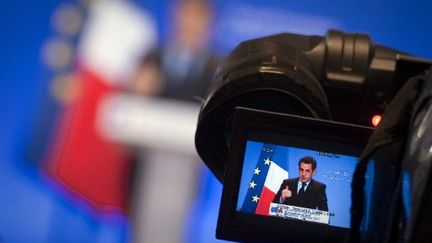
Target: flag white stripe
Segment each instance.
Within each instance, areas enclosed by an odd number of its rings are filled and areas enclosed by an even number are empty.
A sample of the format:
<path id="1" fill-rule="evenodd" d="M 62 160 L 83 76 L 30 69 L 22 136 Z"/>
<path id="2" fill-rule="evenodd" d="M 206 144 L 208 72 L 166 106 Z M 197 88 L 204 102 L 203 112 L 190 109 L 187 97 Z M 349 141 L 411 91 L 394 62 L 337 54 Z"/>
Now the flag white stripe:
<path id="1" fill-rule="evenodd" d="M 289 175 L 288 171 L 285 170 L 274 162 L 272 162 L 268 171 L 264 185 L 266 187 L 270 190 L 276 194 L 279 189 L 281 184 L 284 179 L 288 179 Z"/>

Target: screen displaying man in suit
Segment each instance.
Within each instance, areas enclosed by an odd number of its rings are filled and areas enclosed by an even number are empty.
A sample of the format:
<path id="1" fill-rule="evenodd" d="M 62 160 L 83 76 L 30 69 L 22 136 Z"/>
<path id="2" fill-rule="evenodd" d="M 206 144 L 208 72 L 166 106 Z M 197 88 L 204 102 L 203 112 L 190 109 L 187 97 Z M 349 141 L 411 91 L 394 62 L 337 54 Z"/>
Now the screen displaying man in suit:
<path id="1" fill-rule="evenodd" d="M 298 164 L 299 168 L 299 177 L 295 178 L 289 179 L 284 180 L 273 201 L 274 203 L 278 203 L 314 209 L 318 209 L 324 211 L 328 211 L 327 199 L 326 192 L 326 185 L 311 178 L 316 174 L 317 161 L 313 157 L 307 156 L 300 159 Z"/>

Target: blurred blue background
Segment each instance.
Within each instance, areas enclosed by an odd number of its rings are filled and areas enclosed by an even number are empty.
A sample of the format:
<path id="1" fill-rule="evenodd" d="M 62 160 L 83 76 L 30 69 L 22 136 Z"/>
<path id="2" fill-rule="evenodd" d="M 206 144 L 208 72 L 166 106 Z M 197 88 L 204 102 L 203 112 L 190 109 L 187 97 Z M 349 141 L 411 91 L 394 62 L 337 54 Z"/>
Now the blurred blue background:
<path id="1" fill-rule="evenodd" d="M 38 1 L 34 0 L 22 1 L 2 1 L 0 64 L 0 242 L 122 242 L 139 241 L 134 239 L 134 227 L 126 210 L 116 210 L 112 211 L 100 210 L 58 184 L 39 164 L 32 161 L 27 157 L 37 121 L 43 112 L 48 112 L 47 119 L 51 125 L 56 113 L 63 107 L 45 108 L 52 105 L 48 91 L 55 72 L 43 57 L 47 41 L 54 37 L 62 37 L 52 23 L 54 14 L 62 6 L 85 6 L 85 1 Z M 432 38 L 432 3 L 426 0 L 418 1 L 371 1 L 348 1 L 337 0 L 321 2 L 302 1 L 250 0 L 228 1 L 216 0 L 211 3 L 214 19 L 209 28 L 211 34 L 206 48 L 219 56 L 223 57 L 241 41 L 252 38 L 282 32 L 292 32 L 302 34 L 325 34 L 328 28 L 335 28 L 351 32 L 364 32 L 369 34 L 375 42 L 398 49 L 421 57 L 432 58 L 432 49 L 430 45 Z M 185 214 L 182 231 L 184 235 L 176 240 L 179 242 L 215 242 L 214 232 L 221 189 L 221 185 L 201 163 L 196 176 L 198 185 L 191 185 L 194 189 L 193 200 Z M 129 2 L 136 9 L 143 11 L 154 20 L 157 46 L 163 46 L 172 40 L 173 23 L 172 11 L 178 1 L 138 0 Z M 48 128 L 45 138 L 43 133 L 38 137 L 44 145 L 52 132 Z M 80 33 L 67 39 L 74 45 L 80 40 Z M 88 13 L 83 10 L 83 17 Z"/>

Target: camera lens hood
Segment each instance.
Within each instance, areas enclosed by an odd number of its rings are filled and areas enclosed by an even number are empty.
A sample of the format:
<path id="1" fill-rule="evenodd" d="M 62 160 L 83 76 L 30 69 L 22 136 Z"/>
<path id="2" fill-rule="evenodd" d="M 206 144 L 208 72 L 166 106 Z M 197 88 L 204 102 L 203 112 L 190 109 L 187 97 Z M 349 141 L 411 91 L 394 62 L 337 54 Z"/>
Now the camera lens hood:
<path id="1" fill-rule="evenodd" d="M 302 58 L 302 52 L 287 45 L 286 42 L 280 41 L 284 34 L 244 42 L 237 47 L 218 69 L 208 96 L 201 108 L 195 138 L 197 152 L 206 164 L 219 180 L 223 181 L 227 153 L 230 139 L 231 119 L 234 109 L 238 106 L 268 111 L 299 115 L 327 119 L 331 117 L 326 95 L 320 83 L 311 72 L 310 64 L 306 58 Z"/>

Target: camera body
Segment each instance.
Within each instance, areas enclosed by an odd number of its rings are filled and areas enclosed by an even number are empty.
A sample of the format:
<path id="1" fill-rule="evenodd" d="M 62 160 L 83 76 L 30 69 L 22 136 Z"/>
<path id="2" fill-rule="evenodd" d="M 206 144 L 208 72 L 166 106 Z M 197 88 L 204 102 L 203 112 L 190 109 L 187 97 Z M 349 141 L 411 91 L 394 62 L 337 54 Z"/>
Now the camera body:
<path id="1" fill-rule="evenodd" d="M 340 220 L 349 220 L 349 210 L 332 216 L 332 211 L 324 212 L 305 210 L 300 219 L 291 217 L 285 221 L 243 210 L 242 201 L 246 202 L 250 190 L 244 188 L 255 175 L 246 176 L 248 166 L 259 168 L 258 164 L 263 156 L 279 158 L 277 154 L 262 154 L 268 146 L 281 146 L 291 154 L 300 153 L 317 156 L 330 155 L 342 158 L 339 162 L 323 162 L 322 167 L 330 174 L 346 173 L 345 182 L 350 185 L 355 164 L 372 131 L 370 121 L 373 115 L 381 114 L 407 79 L 423 71 L 432 64 L 427 60 L 413 57 L 383 46 L 373 44 L 366 34 L 346 34 L 339 31 L 329 31 L 325 37 L 288 34 L 281 34 L 243 42 L 231 53 L 218 69 L 208 96 L 201 109 L 196 132 L 195 142 L 198 153 L 217 178 L 224 183 L 224 189 L 218 226 L 218 236 L 227 239 L 261 241 L 271 239 L 300 242 L 321 239 L 329 232 L 328 242 L 337 242 L 345 237 L 349 227 L 346 223 L 334 224 Z M 291 213 L 303 209 L 279 204 L 274 201 L 267 204 L 266 209 L 269 214 L 273 210 Z M 336 190 L 330 188 L 350 188 L 340 182 L 336 182 L 329 179 L 327 191 Z M 251 232 L 258 230 L 257 225 L 264 227 L 264 239 Z M 292 165 L 286 171 L 294 178 L 297 173 L 297 165 Z M 248 144 L 259 142 L 261 147 L 255 152 L 251 151 Z M 317 214 L 331 217 L 326 219 L 320 216 L 317 222 L 305 219 Z M 311 232 L 309 228 L 314 228 L 308 238 L 301 239 L 299 232 Z M 257 155 L 251 160 L 246 158 L 248 153 Z M 343 203 L 345 208 L 350 206 L 349 200 Z M 329 207 L 331 201 L 338 199 L 328 197 Z M 290 238 L 283 238 L 287 231 Z M 296 229 L 292 225 L 303 225 Z M 254 238 L 247 237 L 248 233 Z"/>

